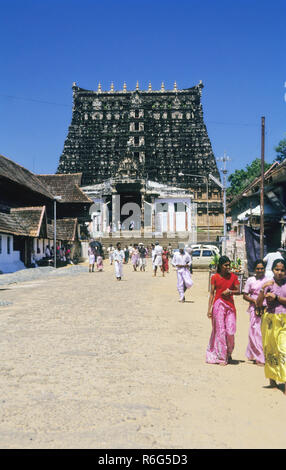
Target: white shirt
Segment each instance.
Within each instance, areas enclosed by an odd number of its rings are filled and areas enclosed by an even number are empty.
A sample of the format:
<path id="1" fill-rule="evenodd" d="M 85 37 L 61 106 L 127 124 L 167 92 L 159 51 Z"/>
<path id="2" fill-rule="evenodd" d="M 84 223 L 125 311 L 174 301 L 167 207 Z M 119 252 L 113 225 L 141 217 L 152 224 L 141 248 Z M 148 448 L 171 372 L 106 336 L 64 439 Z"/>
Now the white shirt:
<path id="1" fill-rule="evenodd" d="M 163 249 L 162 246 L 158 245 L 155 245 L 154 252 L 154 257 L 155 255 L 162 256 Z"/>
<path id="2" fill-rule="evenodd" d="M 121 248 L 121 250 L 116 249 L 113 254 L 114 261 L 118 261 L 119 263 L 123 263 L 123 262 L 125 258 L 124 252 Z"/>
<path id="3" fill-rule="evenodd" d="M 180 265 L 190 265 L 192 261 L 190 255 L 187 253 L 186 253 L 182 255 L 178 252 L 175 252 L 175 253 L 172 260 L 172 265 L 176 267 L 177 270 L 183 269 L 185 268 L 180 268 L 176 266 Z"/>
<path id="4" fill-rule="evenodd" d="M 278 252 L 269 253 L 264 257 L 263 261 L 267 263 L 266 266 L 266 271 L 272 271 L 272 267 L 273 263 L 276 259 L 284 259 L 280 252 L 276 251 Z"/>

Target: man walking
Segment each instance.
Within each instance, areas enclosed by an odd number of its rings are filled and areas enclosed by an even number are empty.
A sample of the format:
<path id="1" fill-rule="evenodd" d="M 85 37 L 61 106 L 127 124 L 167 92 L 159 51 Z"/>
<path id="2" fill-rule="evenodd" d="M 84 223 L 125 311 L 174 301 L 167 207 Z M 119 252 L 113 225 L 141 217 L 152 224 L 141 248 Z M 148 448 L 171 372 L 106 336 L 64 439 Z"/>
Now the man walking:
<path id="1" fill-rule="evenodd" d="M 115 269 L 115 273 L 117 280 L 119 280 L 120 281 L 123 275 L 123 268 L 124 256 L 125 258 L 124 252 L 121 248 L 121 244 L 119 241 L 116 245 L 117 248 L 116 249 L 113 253 L 113 257 Z"/>
<path id="2" fill-rule="evenodd" d="M 146 263 L 146 259 L 147 253 L 143 243 L 139 243 L 138 249 L 139 253 L 139 263 L 140 271 L 145 271 Z"/>
<path id="3" fill-rule="evenodd" d="M 110 244 L 110 245 L 107 249 L 108 255 L 109 257 L 110 265 L 114 264 L 113 263 L 114 248 L 112 244 Z"/>
<path id="4" fill-rule="evenodd" d="M 177 271 L 177 287 L 179 294 L 180 298 L 179 302 L 185 302 L 185 291 L 193 285 L 193 280 L 192 282 L 190 271 L 190 267 L 191 259 L 188 253 L 185 253 L 183 248 L 180 248 L 179 251 L 174 254 L 172 261 L 173 266 L 175 266 Z"/>
<path id="5" fill-rule="evenodd" d="M 153 263 L 154 267 L 154 272 L 153 276 L 156 277 L 158 265 L 161 269 L 162 270 L 162 257 L 163 249 L 161 245 L 160 245 L 158 241 L 155 242 L 154 255 L 154 259 Z M 164 272 L 162 271 L 162 274 L 164 278 Z"/>

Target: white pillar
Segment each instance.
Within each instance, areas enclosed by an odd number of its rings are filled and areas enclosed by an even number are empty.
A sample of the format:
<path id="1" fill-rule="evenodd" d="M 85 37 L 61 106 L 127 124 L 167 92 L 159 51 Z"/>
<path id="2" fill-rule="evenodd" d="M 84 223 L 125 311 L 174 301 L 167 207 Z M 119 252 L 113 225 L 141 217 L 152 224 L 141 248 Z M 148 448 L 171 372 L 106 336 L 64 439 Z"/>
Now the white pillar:
<path id="1" fill-rule="evenodd" d="M 169 213 L 169 230 L 170 232 L 174 232 L 174 220 L 175 214 L 174 205 L 174 201 L 170 201 L 168 209 Z"/>

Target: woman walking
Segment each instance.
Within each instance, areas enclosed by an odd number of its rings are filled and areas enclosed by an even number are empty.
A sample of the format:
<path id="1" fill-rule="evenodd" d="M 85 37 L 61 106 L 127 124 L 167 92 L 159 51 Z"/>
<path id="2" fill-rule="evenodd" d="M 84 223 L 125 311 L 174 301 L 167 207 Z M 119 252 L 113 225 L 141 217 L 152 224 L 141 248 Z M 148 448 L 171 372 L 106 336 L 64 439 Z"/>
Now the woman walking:
<path id="1" fill-rule="evenodd" d="M 254 265 L 254 271 L 255 275 L 248 278 L 245 285 L 244 290 L 243 299 L 249 302 L 248 312 L 250 317 L 249 335 L 249 339 L 246 353 L 246 357 L 250 360 L 254 361 L 254 363 L 260 366 L 263 366 L 265 362 L 262 343 L 261 326 L 261 316 L 263 308 L 266 304 L 265 300 L 262 308 L 258 307 L 256 302 L 261 288 L 267 282 L 267 278 L 265 276 L 265 262 L 262 260 L 257 260 Z"/>
<path id="2" fill-rule="evenodd" d="M 162 266 L 163 276 L 165 272 L 169 273 L 169 250 L 168 252 L 167 247 L 163 247 L 162 258 Z"/>
<path id="3" fill-rule="evenodd" d="M 96 259 L 97 266 L 97 270 L 101 272 L 102 270 L 103 272 L 103 259 L 101 255 L 99 254 Z"/>
<path id="4" fill-rule="evenodd" d="M 218 263 L 217 273 L 212 276 L 211 281 L 211 289 L 207 316 L 212 319 L 212 331 L 206 354 L 206 362 L 212 364 L 227 365 L 232 358 L 231 357 L 234 347 L 234 337 L 236 330 L 236 311 L 232 295 L 239 295 L 239 282 L 237 276 L 230 271 L 230 262 L 229 258 L 225 256 L 221 256 Z"/>
<path id="5" fill-rule="evenodd" d="M 131 262 L 133 266 L 134 271 L 137 271 L 137 268 L 139 264 L 139 253 L 138 248 L 136 244 L 134 244 L 134 245 L 131 256 Z"/>
<path id="6" fill-rule="evenodd" d="M 94 272 L 95 256 L 95 255 L 94 251 L 92 247 L 89 247 L 88 249 L 89 265 L 89 272 Z"/>
<path id="7" fill-rule="evenodd" d="M 263 347 L 265 359 L 265 377 L 270 380 L 270 387 L 277 387 L 277 382 L 286 383 L 286 277 L 286 261 L 281 259 L 277 259 L 273 262 L 272 269 L 274 278 L 264 283 L 260 291 L 257 301 L 257 306 L 262 307 L 264 298 L 266 301 L 266 310 L 262 318 L 262 327 L 261 325 Z M 284 392 L 286 395 L 286 388 L 284 384 Z"/>

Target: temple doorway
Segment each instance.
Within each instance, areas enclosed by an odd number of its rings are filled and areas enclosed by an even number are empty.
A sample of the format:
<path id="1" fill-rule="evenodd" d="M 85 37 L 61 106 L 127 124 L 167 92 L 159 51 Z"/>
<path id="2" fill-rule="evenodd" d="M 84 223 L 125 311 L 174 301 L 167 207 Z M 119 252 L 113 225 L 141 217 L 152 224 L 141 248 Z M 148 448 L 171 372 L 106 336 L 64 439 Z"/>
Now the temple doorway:
<path id="1" fill-rule="evenodd" d="M 120 217 L 121 229 L 125 231 L 130 230 L 128 231 L 135 230 L 140 230 L 141 226 L 141 194 L 139 193 L 132 192 L 128 193 L 119 194 L 120 198 Z"/>

